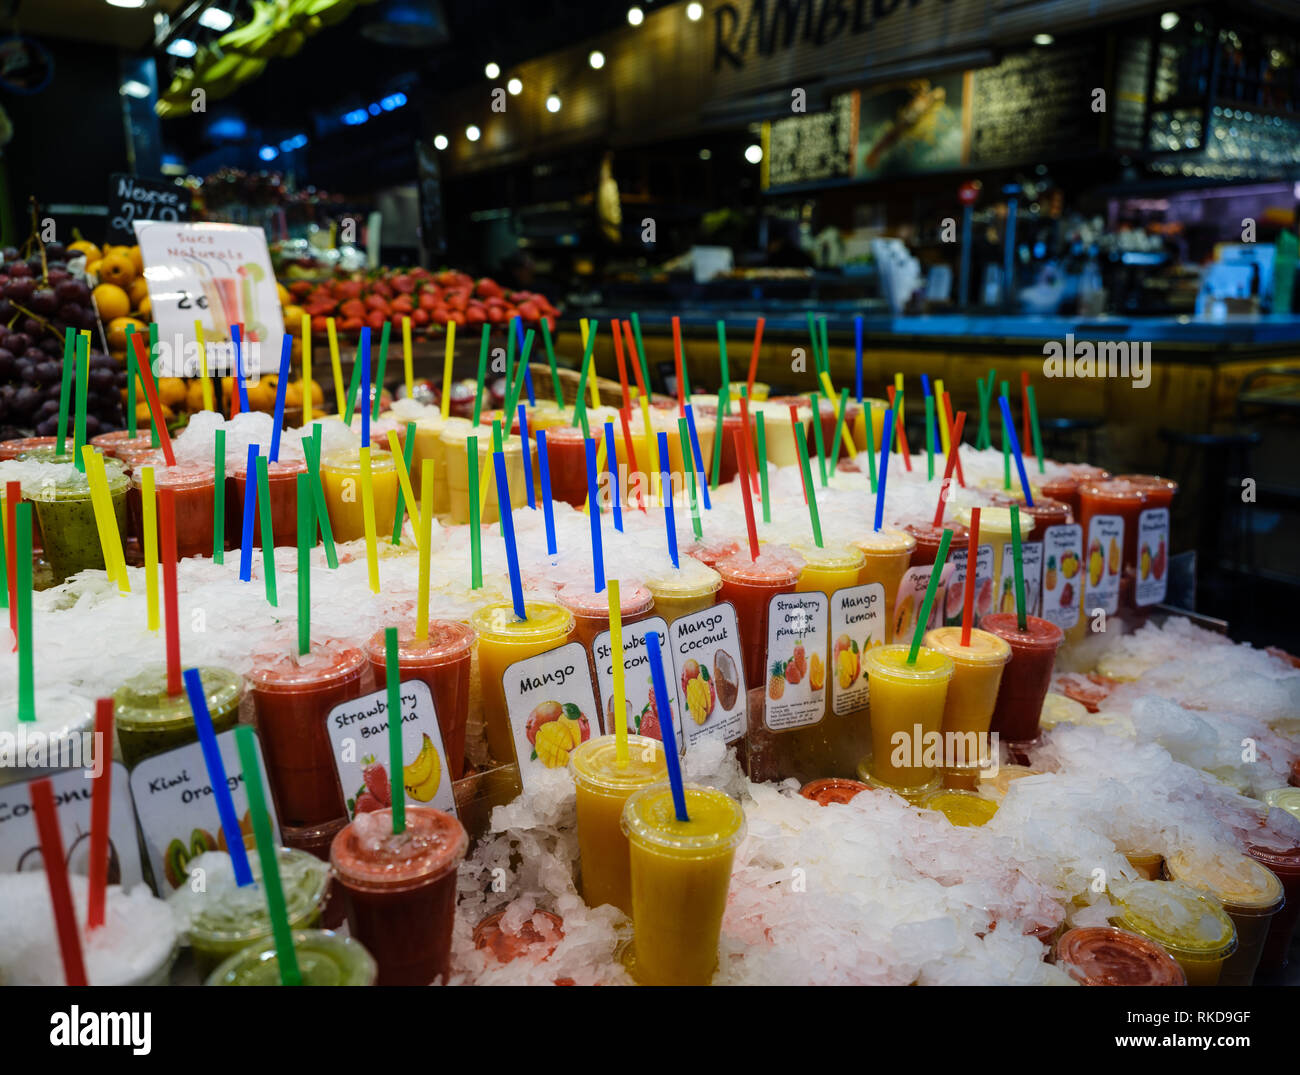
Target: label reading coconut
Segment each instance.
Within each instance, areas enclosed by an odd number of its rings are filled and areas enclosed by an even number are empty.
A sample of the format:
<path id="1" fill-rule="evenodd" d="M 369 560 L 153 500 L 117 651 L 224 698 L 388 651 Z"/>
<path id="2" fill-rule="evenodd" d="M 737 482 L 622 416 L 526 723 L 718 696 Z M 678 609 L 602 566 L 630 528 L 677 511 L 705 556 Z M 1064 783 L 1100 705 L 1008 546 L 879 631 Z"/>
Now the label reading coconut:
<path id="1" fill-rule="evenodd" d="M 577 641 L 571 643 L 512 664 L 503 673 L 504 693 L 522 784 L 526 789 L 541 768 L 567 768 L 571 749 L 601 732 L 586 647 Z"/>
<path id="2" fill-rule="evenodd" d="M 1167 569 L 1170 521 L 1168 508 L 1155 508 L 1142 511 L 1138 519 L 1137 554 L 1137 574 L 1135 588 L 1135 603 L 1139 606 L 1147 606 L 1159 603 L 1164 600 L 1167 590 Z"/>
<path id="3" fill-rule="evenodd" d="M 1043 560 L 1043 542 L 1030 542 L 1022 545 L 1022 568 L 1025 589 L 1026 611 L 1028 615 L 1038 615 L 1041 601 L 1041 583 Z M 999 592 L 996 611 L 1006 613 L 1016 613 L 1014 547 L 1012 543 L 1007 543 L 1003 548 L 1003 561 L 1001 567 Z"/>
<path id="4" fill-rule="evenodd" d="M 943 626 L 961 625 L 964 606 L 964 593 L 968 547 L 952 549 L 950 558 L 953 570 L 945 588 L 945 599 L 943 605 Z M 977 555 L 973 609 L 973 626 L 977 626 L 981 616 L 992 611 L 993 601 L 992 587 L 994 574 L 993 567 L 994 555 L 992 545 L 979 545 Z"/>
<path id="5" fill-rule="evenodd" d="M 916 619 L 923 605 L 933 571 L 933 565 L 908 568 L 903 576 L 896 596 L 890 642 L 910 643 L 916 627 Z M 947 588 L 951 580 L 955 565 L 950 560 L 944 564 L 926 628 L 936 627 L 941 622 L 945 605 Z"/>
<path id="6" fill-rule="evenodd" d="M 668 639 L 668 625 L 661 617 L 652 617 L 623 627 L 624 686 L 628 729 L 631 734 L 653 733 L 653 738 L 662 739 L 658 723 L 657 707 L 652 705 L 652 681 L 646 640 L 652 632 L 658 635 L 665 662 L 665 675 L 671 691 L 674 674 Z M 593 641 L 592 650 L 596 665 L 598 691 L 601 703 L 600 711 L 601 725 L 607 735 L 614 732 L 614 701 L 612 649 L 610 631 L 598 634 Z M 684 752 L 680 723 L 674 726 L 679 752 Z"/>
<path id="7" fill-rule="evenodd" d="M 130 785 L 139 824 L 158 894 L 164 896 L 188 878 L 187 862 L 204 852 L 229 848 L 200 742 L 196 742 L 141 761 L 130 773 Z M 253 831 L 248 799 L 234 728 L 215 736 L 241 833 L 245 837 Z M 267 805 L 273 833 L 279 833 L 272 797 L 267 794 Z M 259 741 L 255 741 L 263 774 L 267 770 Z"/>
<path id="8" fill-rule="evenodd" d="M 392 774 L 388 733 L 388 701 L 386 688 L 340 704 L 329 713 L 327 728 L 349 819 L 360 813 L 391 807 Z M 451 773 L 430 688 L 424 681 L 414 679 L 400 683 L 402 731 L 402 783 L 407 804 L 430 806 L 456 815 Z"/>
<path id="9" fill-rule="evenodd" d="M 49 776 L 69 872 L 85 876 L 88 872 L 93 780 L 86 778 L 89 770 L 79 768 L 59 772 Z M 28 780 L 0 787 L 0 873 L 43 870 L 43 859 Z M 130 888 L 143 882 L 143 876 L 127 770 L 121 763 L 113 763 L 111 769 L 111 797 L 108 883 Z"/>
<path id="10" fill-rule="evenodd" d="M 1075 627 L 1080 615 L 1080 598 L 1082 554 L 1082 527 L 1078 524 L 1050 526 L 1044 533 L 1044 565 L 1041 606 L 1041 616 L 1064 630 Z"/>
<path id="11" fill-rule="evenodd" d="M 1117 611 L 1124 536 L 1124 519 L 1117 515 L 1098 515 L 1091 519 L 1086 537 L 1084 566 L 1085 576 L 1084 608 L 1089 615 L 1094 608 L 1103 608 L 1109 616 Z"/>
<path id="12" fill-rule="evenodd" d="M 676 620 L 669 629 L 669 644 L 675 672 L 678 712 L 684 714 L 685 733 L 681 740 L 683 753 L 701 740 L 713 738 L 728 743 L 743 737 L 747 726 L 746 685 L 735 608 L 729 603 L 721 603 Z"/>
<path id="13" fill-rule="evenodd" d="M 827 651 L 828 597 L 819 591 L 776 595 L 769 602 L 767 653 L 768 678 L 764 721 L 770 730 L 778 731 L 816 724 L 825 716 L 826 657 Z"/>
<path id="14" fill-rule="evenodd" d="M 870 648 L 884 644 L 886 628 L 885 597 L 883 583 L 871 583 L 836 591 L 830 598 L 830 636 L 832 640 L 830 672 L 832 697 L 832 713 L 838 716 L 865 709 L 868 704 L 868 687 L 862 659 Z"/>

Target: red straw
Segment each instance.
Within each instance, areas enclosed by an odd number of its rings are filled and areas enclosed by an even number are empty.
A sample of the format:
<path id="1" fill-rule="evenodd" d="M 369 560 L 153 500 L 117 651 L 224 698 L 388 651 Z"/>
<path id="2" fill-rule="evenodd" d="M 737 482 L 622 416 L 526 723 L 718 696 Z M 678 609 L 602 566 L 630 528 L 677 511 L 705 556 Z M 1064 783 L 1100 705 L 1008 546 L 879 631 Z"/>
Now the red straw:
<path id="1" fill-rule="evenodd" d="M 135 333 L 132 338 L 136 353 L 137 365 L 158 433 L 160 443 L 167 466 L 175 466 L 176 462 L 170 438 L 164 418 L 150 364 L 146 359 L 143 349 L 142 333 Z"/>
<path id="2" fill-rule="evenodd" d="M 960 434 L 960 425 L 954 425 L 952 407 L 949 394 L 946 390 L 943 394 L 943 403 L 950 432 L 950 451 L 957 461 L 957 472 L 958 482 L 961 487 L 965 488 L 964 475 L 959 453 Z"/>
<path id="3" fill-rule="evenodd" d="M 64 849 L 51 785 L 48 777 L 31 782 L 29 786 L 52 903 L 65 976 L 67 986 L 87 986 L 88 984 L 67 870 Z"/>
<path id="4" fill-rule="evenodd" d="M 1028 400 L 1028 390 L 1030 382 L 1030 375 L 1027 370 L 1021 372 L 1022 404 L 1022 422 L 1023 434 L 1021 440 L 1023 455 L 1027 457 L 1032 457 L 1032 444 L 1030 424 L 1030 410 Z"/>
<path id="5" fill-rule="evenodd" d="M 169 488 L 158 489 L 159 505 L 158 518 L 160 537 L 160 557 L 162 566 L 164 593 L 164 625 L 165 633 L 168 694 L 175 696 L 183 691 L 180 653 L 177 578 L 176 572 L 177 552 L 175 521 L 174 492 Z"/>
<path id="6" fill-rule="evenodd" d="M 947 459 L 945 471 L 933 524 L 936 529 L 940 528 L 949 491 L 954 467 L 957 463 L 958 457 L 955 447 L 961 435 L 965 418 L 965 412 L 960 412 L 957 418 L 957 422 L 950 435 L 950 451 Z"/>
<path id="7" fill-rule="evenodd" d="M 109 859 L 109 830 L 112 774 L 111 757 L 114 711 L 113 698 L 99 698 L 96 703 L 95 730 L 95 756 L 100 765 L 100 773 L 93 778 L 92 794 L 87 929 L 92 930 L 105 924 L 105 896 Z"/>
<path id="8" fill-rule="evenodd" d="M 742 493 L 742 501 L 745 512 L 752 561 L 757 559 L 759 555 L 759 548 L 755 517 L 750 490 L 747 482 L 743 480 L 739 483 Z M 743 447 L 741 435 L 738 431 L 733 433 L 733 437 L 738 459 L 743 457 Z"/>
<path id="9" fill-rule="evenodd" d="M 752 396 L 763 331 L 766 319 L 760 316 L 757 321 L 747 380 L 747 395 Z"/>
<path id="10" fill-rule="evenodd" d="M 619 332 L 619 321 L 613 318 L 612 323 L 613 341 L 622 396 L 623 408 L 631 407 L 630 391 L 621 339 Z"/>
<path id="11" fill-rule="evenodd" d="M 629 475 L 638 474 L 638 467 L 633 440 L 630 432 L 629 415 L 629 408 L 626 407 L 620 410 L 620 420 L 627 452 Z M 640 483 L 633 483 L 637 485 L 638 495 L 638 506 L 644 514 L 646 509 Z"/>
<path id="12" fill-rule="evenodd" d="M 750 425 L 747 396 L 742 395 L 740 403 L 743 427 L 743 433 L 744 455 L 742 459 L 744 471 L 749 477 L 753 494 L 759 493 L 759 484 L 757 464 L 755 458 Z"/>
<path id="13" fill-rule="evenodd" d="M 672 325 L 677 391 L 679 406 L 679 415 L 685 417 L 685 388 L 683 376 L 683 360 L 679 317 L 675 315 L 672 319 Z"/>
<path id="14" fill-rule="evenodd" d="M 971 511 L 966 569 L 962 631 L 962 647 L 970 646 L 970 639 L 973 622 L 973 609 L 978 553 L 978 546 L 980 511 L 979 507 L 973 507 Z"/>
<path id="15" fill-rule="evenodd" d="M 801 424 L 798 418 L 798 404 L 790 404 L 789 406 L 793 435 L 797 445 L 802 433 Z M 805 505 L 808 503 L 808 492 L 805 484 L 802 487 Z M 801 482 L 802 480 L 802 468 L 801 470 Z"/>
<path id="16" fill-rule="evenodd" d="M 912 469 L 910 457 L 910 452 L 902 422 L 896 420 L 895 427 L 897 434 L 897 444 L 898 450 L 902 456 L 905 468 L 909 473 Z M 890 406 L 894 407 L 895 397 L 895 390 L 894 386 L 888 386 L 887 390 Z"/>
<path id="17" fill-rule="evenodd" d="M 17 618 L 17 553 L 16 534 L 17 522 L 16 515 L 17 507 L 21 499 L 21 484 L 16 481 L 11 481 L 6 484 L 6 503 L 5 508 L 7 517 L 6 552 L 7 580 L 9 599 L 10 626 L 14 641 L 14 649 L 16 652 L 18 635 Z"/>
<path id="18" fill-rule="evenodd" d="M 649 399 L 649 393 L 643 379 L 639 357 L 635 342 L 633 327 L 629 321 L 623 321 L 622 325 L 627 346 L 627 352 L 637 385 L 642 395 Z"/>

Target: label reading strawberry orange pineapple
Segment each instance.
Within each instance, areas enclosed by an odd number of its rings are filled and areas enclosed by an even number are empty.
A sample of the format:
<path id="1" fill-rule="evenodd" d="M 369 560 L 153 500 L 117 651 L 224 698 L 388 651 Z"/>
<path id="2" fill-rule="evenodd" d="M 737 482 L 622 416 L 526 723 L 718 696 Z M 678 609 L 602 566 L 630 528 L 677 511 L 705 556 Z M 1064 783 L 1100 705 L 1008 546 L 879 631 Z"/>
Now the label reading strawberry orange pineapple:
<path id="1" fill-rule="evenodd" d="M 673 658 L 678 710 L 684 717 L 684 732 L 679 740 L 684 753 L 703 739 L 717 739 L 727 744 L 741 738 L 746 732 L 747 690 L 735 608 L 729 603 L 722 603 L 676 620 L 669 629 L 669 650 Z"/>
<path id="2" fill-rule="evenodd" d="M 910 643 L 916 628 L 917 618 L 922 608 L 933 570 L 933 565 L 909 568 L 902 578 L 896 595 L 890 638 L 891 642 Z M 946 600 L 947 590 L 954 572 L 954 563 L 949 559 L 944 566 L 927 623 L 927 629 L 941 624 Z"/>
<path id="3" fill-rule="evenodd" d="M 326 724 L 349 818 L 391 806 L 393 780 L 388 733 L 388 701 L 386 688 L 337 705 L 330 713 Z M 402 734 L 402 771 L 400 776 L 407 803 L 433 807 L 454 814 L 456 810 L 451 779 L 431 691 L 424 681 L 413 680 L 400 683 Z"/>
<path id="4" fill-rule="evenodd" d="M 1139 606 L 1148 606 L 1162 602 L 1166 596 L 1168 579 L 1167 572 L 1169 537 L 1169 512 L 1166 507 L 1142 510 L 1138 519 L 1137 556 L 1137 573 L 1135 589 L 1135 603 Z"/>
<path id="5" fill-rule="evenodd" d="M 1124 537 L 1124 519 L 1118 515 L 1099 515 L 1092 518 L 1085 538 L 1083 567 L 1085 580 L 1084 609 L 1086 615 L 1091 615 L 1092 609 L 1103 608 L 1108 615 L 1117 612 Z"/>
<path id="6" fill-rule="evenodd" d="M 669 654 L 667 623 L 660 617 L 653 617 L 623 627 L 622 646 L 623 650 L 625 706 L 628 732 L 662 740 L 658 708 L 653 697 L 651 676 L 646 639 L 652 632 L 658 635 L 662 654 Z M 610 632 L 601 632 L 593 641 L 602 726 L 606 734 L 615 734 L 612 649 Z M 671 687 L 673 671 L 669 655 L 665 675 Z M 679 751 L 683 751 L 680 722 L 675 727 Z"/>
<path id="7" fill-rule="evenodd" d="M 765 723 L 770 730 L 779 731 L 815 724 L 823 718 L 825 711 L 826 669 L 829 598 L 822 592 L 804 592 L 776 595 L 769 603 L 767 652 L 766 659 L 769 675 L 766 692 Z"/>
<path id="8" fill-rule="evenodd" d="M 945 588 L 945 598 L 943 605 L 942 623 L 947 626 L 960 625 L 964 614 L 966 567 L 968 547 L 952 548 L 950 555 L 953 570 Z M 994 571 L 993 567 L 994 555 L 992 544 L 978 546 L 973 605 L 973 626 L 977 626 L 980 618 L 984 615 L 994 611 L 993 586 Z"/>
<path id="9" fill-rule="evenodd" d="M 831 684 L 832 712 L 839 717 L 866 708 L 869 700 L 867 678 L 863 671 L 863 659 L 868 649 L 885 643 L 886 624 L 884 587 L 880 582 L 838 590 L 830 597 L 830 636 L 832 640 L 829 674 Z"/>
<path id="10" fill-rule="evenodd" d="M 1025 591 L 1026 611 L 1027 615 L 1038 615 L 1041 601 L 1041 583 L 1043 563 L 1043 542 L 1029 542 L 1022 545 L 1022 568 Z M 1014 545 L 1009 542 L 1003 547 L 1003 562 L 1001 568 L 998 600 L 995 611 L 1007 613 L 1016 613 Z"/>
<path id="11" fill-rule="evenodd" d="M 1044 533 L 1043 550 L 1044 562 L 1040 616 L 1064 630 L 1074 627 L 1080 616 L 1080 596 L 1084 578 L 1082 554 L 1082 527 L 1077 524 L 1050 526 Z"/>
<path id="12" fill-rule="evenodd" d="M 601 732 L 586 648 L 580 642 L 571 643 L 512 664 L 503 673 L 504 693 L 522 784 L 525 789 L 541 770 L 566 768 L 571 749 Z"/>

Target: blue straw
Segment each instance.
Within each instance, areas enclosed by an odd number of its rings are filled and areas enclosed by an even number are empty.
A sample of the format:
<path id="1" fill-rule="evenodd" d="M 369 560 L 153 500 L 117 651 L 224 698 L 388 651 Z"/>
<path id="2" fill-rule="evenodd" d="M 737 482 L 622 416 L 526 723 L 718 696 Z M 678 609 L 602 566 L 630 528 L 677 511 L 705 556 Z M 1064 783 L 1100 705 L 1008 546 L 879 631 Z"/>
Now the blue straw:
<path id="1" fill-rule="evenodd" d="M 612 506 L 615 529 L 621 532 L 623 528 L 621 509 L 622 494 L 618 473 L 618 463 L 614 437 L 614 429 L 612 420 L 606 422 L 604 427 L 607 458 L 607 468 L 611 480 Z"/>
<path id="2" fill-rule="evenodd" d="M 883 511 L 888 460 L 890 452 L 889 448 L 893 424 L 893 409 L 886 411 L 884 422 L 875 509 L 874 531 L 879 532 L 883 524 Z"/>
<path id="3" fill-rule="evenodd" d="M 1006 431 L 1009 435 L 1011 451 L 1015 460 L 1025 497 L 1026 506 L 1034 508 L 1034 504 L 1020 446 L 1016 435 L 1007 397 L 999 396 L 998 400 L 1004 419 Z"/>
<path id="4" fill-rule="evenodd" d="M 284 418 L 287 384 L 289 380 L 292 338 L 286 331 L 283 338 L 282 349 L 278 375 L 273 428 L 269 457 L 270 462 L 278 461 L 281 434 Z"/>
<path id="5" fill-rule="evenodd" d="M 656 708 L 660 716 L 660 726 L 668 773 L 677 821 L 685 822 L 690 820 L 687 810 L 681 769 L 677 751 L 673 718 L 658 634 L 656 630 L 648 630 L 644 636 L 650 664 L 653 688 L 656 700 Z"/>
<path id="6" fill-rule="evenodd" d="M 495 451 L 494 461 L 499 511 L 506 550 L 513 605 L 516 616 L 519 620 L 527 620 L 523 594 L 518 552 L 513 522 L 512 507 L 505 461 L 503 451 Z"/>
<path id="7" fill-rule="evenodd" d="M 361 329 L 360 346 L 360 358 L 361 366 L 360 387 L 361 399 L 358 405 L 361 415 L 362 428 L 361 435 L 361 446 L 370 447 L 370 327 L 364 325 Z"/>
<path id="8" fill-rule="evenodd" d="M 532 469 L 531 450 L 525 404 L 519 404 L 518 410 L 523 456 L 527 498 L 530 509 L 536 510 L 536 500 Z"/>
<path id="9" fill-rule="evenodd" d="M 856 352 L 855 383 L 856 399 L 859 404 L 863 402 L 863 317 L 857 314 L 854 318 L 855 344 Z"/>
<path id="10" fill-rule="evenodd" d="M 184 670 L 183 676 L 212 789 L 234 869 L 237 886 L 252 885 L 253 879 L 245 845 L 230 791 L 227 774 L 220 752 L 198 668 Z"/>
<path id="11" fill-rule="evenodd" d="M 598 499 L 598 487 L 596 461 L 596 441 L 587 437 L 585 444 L 588 485 L 588 512 L 590 520 L 594 583 L 594 592 L 599 593 L 603 592 L 606 586 L 601 527 L 601 512 Z"/>
<path id="12" fill-rule="evenodd" d="M 541 497 L 547 538 L 548 554 L 554 557 L 557 553 L 557 547 L 548 460 L 546 434 L 545 430 L 538 430 L 537 441 Z"/>
<path id="13" fill-rule="evenodd" d="M 241 413 L 246 413 L 250 410 L 243 372 L 241 333 L 238 325 L 231 325 L 230 329 L 235 353 L 235 377 Z"/>
<path id="14" fill-rule="evenodd" d="M 703 460 L 693 414 L 692 405 L 688 403 L 685 407 L 685 416 L 687 420 L 692 450 L 698 481 L 702 494 L 705 510 L 711 510 L 710 497 L 708 483 L 705 477 Z"/>
<path id="15" fill-rule="evenodd" d="M 256 500 L 257 478 L 256 462 L 260 449 L 258 444 L 250 444 L 248 448 L 245 477 L 245 490 L 243 510 L 241 549 L 240 556 L 240 579 L 246 582 L 250 581 L 253 549 L 253 532 L 256 515 Z"/>
<path id="16" fill-rule="evenodd" d="M 657 435 L 658 441 L 658 449 L 661 471 L 662 494 L 664 501 L 665 521 L 669 552 L 675 569 L 680 567 L 679 562 L 670 470 L 666 468 L 669 462 L 667 434 L 660 431 Z"/>

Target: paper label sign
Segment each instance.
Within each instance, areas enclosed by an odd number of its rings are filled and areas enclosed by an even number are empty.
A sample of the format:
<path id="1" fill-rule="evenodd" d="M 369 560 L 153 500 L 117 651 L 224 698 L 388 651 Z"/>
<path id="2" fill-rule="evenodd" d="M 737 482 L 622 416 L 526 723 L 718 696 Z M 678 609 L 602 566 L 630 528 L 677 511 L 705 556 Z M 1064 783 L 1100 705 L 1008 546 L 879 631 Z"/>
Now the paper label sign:
<path id="1" fill-rule="evenodd" d="M 158 895 L 165 896 L 187 879 L 187 862 L 203 852 L 228 849 L 200 743 L 196 742 L 141 761 L 130 773 L 130 789 Z M 247 794 L 233 728 L 216 736 L 240 829 L 246 837 L 253 832 Z M 267 805 L 273 833 L 279 834 L 273 801 L 268 794 Z M 257 741 L 259 762 L 265 771 L 260 745 Z"/>
<path id="2" fill-rule="evenodd" d="M 933 569 L 933 565 L 909 568 L 900 582 L 896 597 L 890 639 L 894 642 L 910 644 L 916 628 L 916 620 L 923 606 Z M 954 564 L 950 559 L 944 566 L 927 623 L 926 630 L 939 625 L 944 610 L 947 590 L 954 570 Z"/>
<path id="3" fill-rule="evenodd" d="M 832 712 L 838 716 L 865 709 L 869 701 L 868 684 L 864 669 L 865 654 L 871 648 L 884 644 L 886 625 L 884 585 L 879 582 L 838 590 L 830 598 L 830 635 L 832 642 L 829 676 L 831 682 Z"/>
<path id="4" fill-rule="evenodd" d="M 680 618 L 669 627 L 670 649 L 673 661 L 678 712 L 685 715 L 682 721 L 686 731 L 679 737 L 684 753 L 703 740 L 714 739 L 727 743 L 740 739 L 747 730 L 747 689 L 736 614 L 733 604 L 724 602 Z"/>
<path id="5" fill-rule="evenodd" d="M 826 703 L 825 687 L 829 598 L 819 591 L 776 595 L 769 602 L 766 662 L 769 673 L 764 711 L 764 722 L 772 732 L 816 724 L 824 718 Z"/>
<path id="6" fill-rule="evenodd" d="M 189 219 L 193 200 L 190 190 L 172 181 L 149 179 L 122 173 L 113 173 L 110 177 L 106 242 L 121 245 L 132 245 L 137 242 L 134 227 L 136 221 L 181 222 Z"/>
<path id="7" fill-rule="evenodd" d="M 1098 515 L 1091 519 L 1086 537 L 1084 562 L 1085 582 L 1084 608 L 1089 616 L 1094 608 L 1103 608 L 1108 615 L 1117 612 L 1124 532 L 1124 519 L 1117 515 Z"/>
<path id="8" fill-rule="evenodd" d="M 953 548 L 950 557 L 953 570 L 945 588 L 942 623 L 946 626 L 956 626 L 961 624 L 964 612 L 966 565 L 968 557 L 968 548 Z M 977 626 L 982 616 L 993 611 L 994 552 L 991 543 L 978 546 L 973 605 L 973 626 Z M 901 641 L 910 642 L 910 638 Z"/>
<path id="9" fill-rule="evenodd" d="M 88 874 L 93 781 L 86 776 L 87 770 L 78 768 L 49 775 L 69 872 L 82 875 Z M 0 787 L 0 873 L 42 870 L 44 865 L 28 781 Z M 121 763 L 113 763 L 111 770 L 111 799 L 108 884 L 130 888 L 144 881 L 126 768 Z"/>
<path id="10" fill-rule="evenodd" d="M 567 766 L 571 749 L 601 732 L 586 648 L 580 642 L 572 642 L 508 666 L 503 674 L 503 687 L 522 785 L 527 788 L 532 778 L 543 768 L 563 768 Z M 653 714 L 647 712 L 643 725 Z"/>
<path id="11" fill-rule="evenodd" d="M 453 787 L 431 692 L 426 682 L 411 679 L 400 684 L 402 719 L 402 774 L 391 772 L 388 730 L 387 688 L 337 705 L 328 715 L 327 728 L 349 819 L 360 813 L 391 807 L 392 781 L 400 775 L 407 804 L 433 807 L 456 815 Z"/>
<path id="12" fill-rule="evenodd" d="M 1043 617 L 1064 630 L 1074 627 L 1080 618 L 1082 575 L 1082 527 L 1077 524 L 1049 526 L 1044 535 L 1044 566 L 1041 604 Z"/>
<path id="13" fill-rule="evenodd" d="M 665 676 L 671 691 L 675 676 L 671 653 L 668 647 L 668 626 L 661 617 L 651 617 L 632 624 L 624 625 L 622 642 L 624 669 L 624 685 L 628 732 L 632 734 L 654 733 L 651 738 L 662 739 L 661 732 L 652 716 L 651 696 L 652 682 L 646 639 L 652 632 L 657 634 L 665 663 Z M 614 734 L 613 664 L 610 631 L 597 634 L 592 644 L 600 701 L 600 724 L 606 734 Z M 674 727 L 679 753 L 685 752 L 680 722 Z"/>
<path id="14" fill-rule="evenodd" d="M 1167 571 L 1170 522 L 1168 508 L 1155 508 L 1141 511 L 1138 520 L 1137 555 L 1137 574 L 1135 588 L 1135 604 L 1141 607 L 1160 603 L 1165 599 L 1168 581 Z"/>
<path id="15" fill-rule="evenodd" d="M 1026 614 L 1038 616 L 1041 605 L 1041 587 L 1043 556 L 1043 544 L 1039 542 L 1022 543 L 1022 568 L 1025 590 Z M 1014 544 L 1009 542 L 1003 548 L 1003 560 L 1000 576 L 1001 582 L 996 611 L 1016 614 Z"/>

